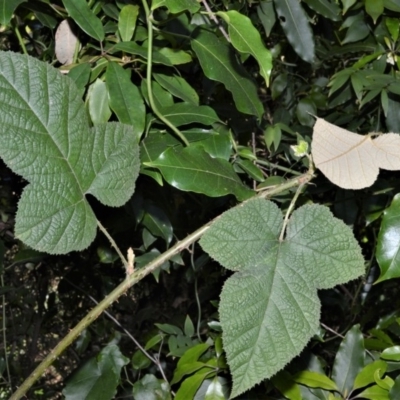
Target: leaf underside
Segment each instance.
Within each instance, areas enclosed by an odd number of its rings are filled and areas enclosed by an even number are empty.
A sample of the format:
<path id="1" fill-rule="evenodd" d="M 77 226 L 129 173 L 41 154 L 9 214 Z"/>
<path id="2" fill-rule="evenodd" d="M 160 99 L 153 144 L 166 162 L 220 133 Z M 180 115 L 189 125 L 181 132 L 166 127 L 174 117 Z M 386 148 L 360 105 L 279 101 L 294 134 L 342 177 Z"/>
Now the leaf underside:
<path id="1" fill-rule="evenodd" d="M 269 378 L 281 369 L 302 350 L 317 329 L 319 324 L 320 304 L 316 290 L 329 288 L 356 278 L 364 272 L 364 264 L 360 249 L 349 228 L 341 221 L 333 217 L 327 207 L 316 205 L 306 205 L 295 211 L 290 219 L 284 241 L 278 241 L 283 224 L 281 211 L 273 202 L 255 198 L 223 214 L 202 237 L 200 243 L 204 250 L 225 267 L 237 272 L 226 281 L 221 294 L 220 315 L 223 332 L 223 342 L 233 379 L 232 397 L 239 395 L 264 379 Z"/>
<path id="2" fill-rule="evenodd" d="M 316 167 L 320 169 L 328 179 L 338 186 L 345 189 L 360 189 L 371 186 L 375 181 L 379 172 L 379 168 L 390 170 L 400 170 L 400 135 L 392 133 L 384 134 L 374 139 L 369 135 L 364 136 L 346 130 L 329 123 L 318 117 L 314 127 L 312 146 L 312 154 Z"/>
<path id="3" fill-rule="evenodd" d="M 29 183 L 23 192 L 18 205 L 15 230 L 16 236 L 34 249 L 54 254 L 62 254 L 86 248 L 95 238 L 97 221 L 85 195 L 90 193 L 107 206 L 122 206 L 133 194 L 139 167 L 139 154 L 137 137 L 130 126 L 117 123 L 99 124 L 90 129 L 82 100 L 78 90 L 73 82 L 48 65 L 30 57 L 3 51 L 0 56 L 0 109 L 0 133 L 2 140 L 0 156 L 13 171 L 26 179 Z"/>

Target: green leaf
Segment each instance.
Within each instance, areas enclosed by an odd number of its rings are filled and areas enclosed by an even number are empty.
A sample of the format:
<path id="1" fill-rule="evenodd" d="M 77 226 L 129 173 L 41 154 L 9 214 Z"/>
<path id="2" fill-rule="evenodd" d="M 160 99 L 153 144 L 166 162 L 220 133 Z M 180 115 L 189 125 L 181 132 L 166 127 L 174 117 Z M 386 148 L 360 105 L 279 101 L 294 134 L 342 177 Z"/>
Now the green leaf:
<path id="1" fill-rule="evenodd" d="M 344 40 L 342 41 L 342 45 L 359 41 L 364 39 L 369 35 L 370 31 L 369 27 L 365 22 L 364 20 L 358 19 L 354 19 L 353 23 L 350 26 L 347 30 Z"/>
<path id="2" fill-rule="evenodd" d="M 381 16 L 384 10 L 384 1 L 382 0 L 365 0 L 365 9 L 368 15 L 373 19 L 374 23 L 375 25 L 377 20 L 380 16 Z"/>
<path id="3" fill-rule="evenodd" d="M 110 399 L 114 397 L 119 381 L 120 374 L 122 367 L 129 363 L 129 359 L 123 356 L 116 344 L 111 344 L 102 349 L 98 356 L 89 360 L 73 376 L 68 382 L 65 388 L 62 392 L 66 400 L 73 400 L 84 399 L 89 400 Z"/>
<path id="4" fill-rule="evenodd" d="M 356 0 L 342 0 L 343 8 L 343 15 L 358 1 Z"/>
<path id="5" fill-rule="evenodd" d="M 188 147 L 186 148 L 170 148 L 163 152 L 156 160 L 143 163 L 147 166 L 158 168 L 161 172 L 165 180 L 171 185 L 183 191 L 191 191 L 205 194 L 211 197 L 217 197 L 229 194 L 234 194 L 238 200 L 243 200 L 250 197 L 253 193 L 250 189 L 244 186 L 234 171 L 230 163 L 224 160 L 212 158 L 203 149 Z"/>
<path id="6" fill-rule="evenodd" d="M 68 13 L 71 17 L 82 30 L 87 34 L 100 42 L 104 40 L 105 34 L 103 26 L 101 20 L 97 17 L 94 14 L 89 7 L 86 0 L 62 0 L 65 7 Z"/>
<path id="7" fill-rule="evenodd" d="M 194 335 L 195 331 L 195 329 L 192 321 L 189 315 L 186 315 L 184 326 L 184 332 L 186 336 L 191 337 Z"/>
<path id="8" fill-rule="evenodd" d="M 157 109 L 172 106 L 174 103 L 171 93 L 165 90 L 156 82 L 152 82 L 152 86 L 153 96 Z M 147 104 L 149 105 L 148 95 L 147 80 L 142 78 L 141 83 L 141 92 Z"/>
<path id="9" fill-rule="evenodd" d="M 389 398 L 392 400 L 394 400 L 400 398 L 400 375 L 398 375 L 395 380 L 394 384 L 390 390 L 389 393 Z"/>
<path id="10" fill-rule="evenodd" d="M 132 368 L 136 370 L 144 369 L 149 367 L 152 363 L 152 362 L 141 350 L 137 350 L 133 355 L 131 361 Z"/>
<path id="11" fill-rule="evenodd" d="M 381 272 L 377 282 L 381 282 L 387 280 L 400 277 L 400 233 L 399 229 L 400 223 L 400 194 L 397 194 L 394 198 L 390 206 L 384 211 L 379 233 L 376 251 L 376 256 Z"/>
<path id="12" fill-rule="evenodd" d="M 120 122 L 128 124 L 132 126 L 135 133 L 138 137 L 142 134 L 145 126 L 145 109 L 144 102 L 139 90 L 131 81 L 128 72 L 116 63 L 112 62 L 109 62 L 107 68 L 106 77 L 106 81 L 109 93 L 109 100 L 110 106 L 117 116 Z"/>
<path id="13" fill-rule="evenodd" d="M 400 361 L 400 346 L 396 345 L 398 346 L 393 346 L 385 349 L 381 354 L 381 358 L 385 360 L 394 361 Z"/>
<path id="14" fill-rule="evenodd" d="M 388 17 L 385 19 L 385 23 L 388 30 L 394 42 L 396 42 L 399 36 L 400 24 L 399 26 L 398 19 L 396 18 L 392 18 Z"/>
<path id="15" fill-rule="evenodd" d="M 195 106 L 190 104 L 182 103 L 177 103 L 172 106 L 167 107 L 160 109 L 161 114 L 169 120 L 173 124 L 176 126 L 180 126 L 189 124 L 194 123 L 198 123 L 206 125 L 210 125 L 220 120 L 214 110 L 210 107 L 206 106 Z"/>
<path id="16" fill-rule="evenodd" d="M 315 58 L 315 45 L 313 35 L 308 20 L 307 16 L 300 4 L 299 0 L 274 0 L 275 8 L 278 15 L 282 27 L 288 40 L 298 55 L 306 62 L 313 63 Z"/>
<path id="17" fill-rule="evenodd" d="M 106 84 L 102 80 L 98 79 L 89 87 L 88 94 L 88 104 L 90 117 L 94 125 L 95 124 L 104 123 L 108 121 L 111 115 L 111 111 L 108 104 L 108 93 Z"/>
<path id="18" fill-rule="evenodd" d="M 171 75 L 153 73 L 155 79 L 160 85 L 174 96 L 179 98 L 188 103 L 198 106 L 199 104 L 199 98 L 197 92 L 182 78 L 176 75 Z"/>
<path id="19" fill-rule="evenodd" d="M 364 263 L 361 251 L 350 229 L 341 221 L 333 217 L 328 208 L 317 205 L 305 205 L 294 212 L 289 221 L 285 239 L 280 241 L 279 237 L 283 226 L 283 216 L 278 207 L 272 202 L 260 199 L 253 199 L 223 214 L 206 232 L 200 241 L 202 248 L 225 267 L 237 272 L 227 280 L 221 293 L 220 312 L 224 346 L 233 379 L 232 397 L 244 392 L 262 380 L 270 377 L 285 366 L 292 358 L 298 355 L 319 327 L 320 304 L 316 289 L 329 288 L 360 276 L 364 271 Z"/>
<path id="20" fill-rule="evenodd" d="M 232 45 L 240 52 L 251 54 L 257 61 L 259 65 L 261 74 L 264 78 L 268 87 L 272 68 L 272 53 L 266 48 L 261 39 L 261 36 L 248 17 L 234 10 L 226 12 L 218 12 L 217 14 L 222 16 L 228 24 L 229 28 L 229 33 Z"/>
<path id="21" fill-rule="evenodd" d="M 276 21 L 276 16 L 273 4 L 273 0 L 269 0 L 265 1 L 261 1 L 259 5 L 257 7 L 257 14 L 260 19 L 265 31 L 267 37 L 270 37 L 269 36 Z"/>
<path id="22" fill-rule="evenodd" d="M 129 54 L 138 55 L 142 57 L 143 59 L 147 60 L 148 54 L 148 50 L 146 47 L 140 46 L 137 43 L 129 41 L 131 42 L 121 42 L 117 44 L 113 47 L 114 51 L 110 51 L 111 53 L 120 52 L 120 51 L 125 52 Z M 153 49 L 152 61 L 155 63 L 162 64 L 169 66 L 173 65 L 169 59 L 165 56 L 159 52 Z"/>
<path id="23" fill-rule="evenodd" d="M 356 390 L 369 385 L 375 382 L 375 372 L 379 370 L 382 377 L 387 369 L 387 363 L 382 360 L 377 360 L 366 365 L 357 375 L 354 381 L 353 390 Z"/>
<path id="24" fill-rule="evenodd" d="M 157 379 L 154 375 L 146 374 L 143 378 L 133 384 L 132 393 L 135 400 L 171 400 L 170 389 L 168 383 L 161 379 Z"/>
<path id="25" fill-rule="evenodd" d="M 297 373 L 293 376 L 293 380 L 298 383 L 307 386 L 311 388 L 319 388 L 331 391 L 338 391 L 337 385 L 329 378 L 325 375 L 316 372 L 310 371 L 302 371 Z"/>
<path id="26" fill-rule="evenodd" d="M 364 366 L 365 360 L 365 352 L 363 340 L 364 340 L 363 336 L 358 325 L 354 325 L 347 333 L 340 345 L 339 349 L 336 355 L 332 371 L 332 378 L 336 383 L 341 393 L 349 393 L 353 387 L 355 379 Z"/>
<path id="27" fill-rule="evenodd" d="M 189 12 L 194 13 L 199 10 L 200 6 L 199 2 L 196 0 L 166 0 L 163 3 L 169 10 L 171 13 L 176 14 L 186 10 L 191 11 Z"/>
<path id="28" fill-rule="evenodd" d="M 26 1 L 27 0 L 0 0 L 0 25 L 4 25 L 2 26 L 8 25 L 15 10 L 20 4 Z"/>
<path id="29" fill-rule="evenodd" d="M 223 378 L 216 376 L 211 382 L 208 387 L 204 397 L 204 400 L 224 400 L 228 399 L 227 387 L 226 382 L 224 385 L 224 381 Z"/>
<path id="30" fill-rule="evenodd" d="M 30 183 L 24 190 L 19 202 L 15 228 L 16 236 L 34 249 L 55 254 L 85 249 L 93 240 L 96 233 L 96 218 L 84 195 L 91 193 L 104 204 L 112 206 L 121 206 L 132 196 L 139 167 L 137 138 L 129 126 L 116 123 L 100 124 L 90 129 L 82 100 L 76 87 L 72 81 L 47 64 L 27 56 L 4 52 L 0 54 L 0 89 L 2 93 L 0 104 L 0 132 L 2 139 L 0 155 L 8 166 L 16 173 L 24 177 Z"/>
<path id="31" fill-rule="evenodd" d="M 400 6 L 397 1 L 398 0 L 384 0 L 384 7 L 392 11 L 399 12 L 400 12 Z"/>
<path id="32" fill-rule="evenodd" d="M 83 97 L 84 90 L 89 81 L 91 69 L 89 63 L 83 63 L 76 66 L 69 71 L 68 76 L 71 79 L 75 82 L 75 84 Z"/>
<path id="33" fill-rule="evenodd" d="M 240 63 L 236 59 L 232 49 L 212 33 L 204 30 L 199 30 L 194 38 L 192 38 L 191 45 L 198 58 L 204 73 L 210 79 L 223 83 L 227 90 L 231 92 L 237 109 L 242 113 L 254 115 L 261 119 L 263 112 L 263 106 L 258 97 L 257 88 L 251 77 Z"/>
<path id="34" fill-rule="evenodd" d="M 185 352 L 178 362 L 178 364 L 174 372 L 174 375 L 171 384 L 179 382 L 184 376 L 192 373 L 206 366 L 206 364 L 198 361 L 201 355 L 207 351 L 210 345 L 206 343 L 200 343 L 189 349 L 185 351 Z"/>
<path id="35" fill-rule="evenodd" d="M 302 400 L 300 388 L 293 379 L 292 375 L 282 369 L 279 373 L 272 377 L 271 382 L 287 399 L 292 400 Z"/>
<path id="36" fill-rule="evenodd" d="M 252 161 L 248 160 L 238 159 L 236 162 L 244 172 L 248 174 L 251 178 L 259 182 L 263 182 L 265 180 L 264 176 L 259 168 L 255 165 L 254 165 Z"/>
<path id="37" fill-rule="evenodd" d="M 376 385 L 369 387 L 357 395 L 357 397 L 361 399 L 378 400 L 391 400 L 389 396 L 389 392 L 387 390 L 383 389 L 377 385 Z"/>
<path id="38" fill-rule="evenodd" d="M 340 12 L 341 12 L 340 8 L 337 3 L 333 2 L 329 0 L 304 0 L 305 3 L 312 9 L 319 14 L 325 17 L 334 21 L 340 21 L 341 17 Z"/>
<path id="39" fill-rule="evenodd" d="M 170 65 L 179 65 L 188 63 L 192 61 L 192 58 L 190 54 L 182 50 L 178 50 L 166 47 L 164 47 L 160 49 L 155 49 L 155 55 L 159 55 L 163 57 L 169 61 Z"/>
<path id="40" fill-rule="evenodd" d="M 118 24 L 118 28 L 122 41 L 126 42 L 131 40 L 136 26 L 136 23 L 139 12 L 139 6 L 135 5 L 128 4 L 122 8 L 119 14 Z"/>
<path id="41" fill-rule="evenodd" d="M 145 227 L 155 236 L 164 238 L 168 244 L 171 242 L 173 234 L 173 229 L 171 223 L 168 218 L 164 211 L 160 208 L 154 205 L 150 204 L 146 204 L 145 209 L 145 213 L 142 222 Z"/>
<path id="42" fill-rule="evenodd" d="M 181 385 L 179 389 L 176 393 L 174 400 L 183 400 L 194 399 L 197 391 L 204 380 L 210 375 L 210 369 L 204 369 L 206 370 L 201 370 L 192 376 L 186 379 Z"/>

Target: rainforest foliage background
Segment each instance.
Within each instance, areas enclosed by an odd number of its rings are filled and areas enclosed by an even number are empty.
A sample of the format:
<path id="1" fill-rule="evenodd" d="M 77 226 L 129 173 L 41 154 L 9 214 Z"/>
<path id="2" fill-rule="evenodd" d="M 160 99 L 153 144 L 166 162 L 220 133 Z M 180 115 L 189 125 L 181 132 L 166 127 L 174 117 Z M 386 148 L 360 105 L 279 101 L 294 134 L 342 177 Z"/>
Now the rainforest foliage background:
<path id="1" fill-rule="evenodd" d="M 219 400 L 230 399 L 400 399 L 400 251 L 400 172 L 382 170 L 372 186 L 359 190 L 345 190 L 331 183 L 313 164 L 310 157 L 315 116 L 356 133 L 400 132 L 400 2 L 396 0 L 120 0 L 0 0 L 0 232 L 2 329 L 0 363 L 0 398 L 59 399 L 173 399 Z M 48 354 L 49 364 L 35 375 L 31 373 Z M 61 356 L 54 347 L 58 344 L 66 348 Z"/>

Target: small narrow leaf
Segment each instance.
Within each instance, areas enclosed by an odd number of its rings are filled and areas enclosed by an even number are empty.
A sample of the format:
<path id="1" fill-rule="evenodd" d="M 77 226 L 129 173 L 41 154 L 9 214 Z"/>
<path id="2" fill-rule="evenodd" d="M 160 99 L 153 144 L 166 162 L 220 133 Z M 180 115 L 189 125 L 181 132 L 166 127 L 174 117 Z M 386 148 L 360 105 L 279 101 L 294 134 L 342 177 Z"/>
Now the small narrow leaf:
<path id="1" fill-rule="evenodd" d="M 205 74 L 209 79 L 221 82 L 232 94 L 237 109 L 242 113 L 254 115 L 261 119 L 263 111 L 263 106 L 258 97 L 257 91 L 257 87 L 250 76 L 240 63 L 238 63 L 231 47 L 224 43 L 212 33 L 204 30 L 199 30 L 196 35 L 192 40 L 191 45 L 197 56 Z"/>
<path id="2" fill-rule="evenodd" d="M 154 161 L 144 163 L 145 165 L 159 169 L 167 182 L 180 190 L 206 194 L 211 197 L 223 196 L 229 194 L 234 194 L 240 201 L 250 197 L 254 192 L 244 186 L 234 171 L 230 163 L 224 160 L 210 157 L 205 151 L 200 148 L 186 147 L 188 148 L 170 148 L 165 151 Z"/>
<path id="3" fill-rule="evenodd" d="M 225 267 L 237 272 L 227 280 L 221 293 L 220 312 L 224 346 L 233 379 L 232 397 L 239 395 L 264 379 L 272 376 L 283 367 L 302 350 L 319 326 L 320 304 L 316 289 L 329 288 L 360 276 L 364 271 L 364 263 L 360 248 L 351 231 L 343 222 L 333 217 L 328 208 L 317 205 L 306 205 L 293 212 L 287 228 L 286 237 L 282 242 L 279 238 L 283 223 L 282 213 L 274 203 L 260 199 L 253 199 L 226 212 L 218 218 L 200 240 L 202 248 Z"/>
<path id="4" fill-rule="evenodd" d="M 103 41 L 105 36 L 104 29 L 100 19 L 94 15 L 90 9 L 86 0 L 62 0 L 65 7 L 71 17 L 82 30 L 87 34 L 95 39 L 99 41 Z"/>
<path id="5" fill-rule="evenodd" d="M 399 229 L 400 225 L 400 194 L 397 194 L 394 198 L 390 206 L 384 211 L 377 242 L 376 256 L 381 272 L 377 282 L 400 277 L 400 233 Z"/>
<path id="6" fill-rule="evenodd" d="M 275 8 L 279 18 L 282 27 L 290 43 L 298 55 L 306 62 L 313 63 L 315 58 L 315 45 L 313 35 L 308 20 L 307 16 L 298 0 L 274 0 Z"/>
<path id="7" fill-rule="evenodd" d="M 188 103 L 198 106 L 199 104 L 199 98 L 197 92 L 182 78 L 176 75 L 170 75 L 155 73 L 153 75 L 156 81 L 165 89 L 173 95 L 179 98 Z"/>
<path id="8" fill-rule="evenodd" d="M 349 393 L 352 390 L 354 383 L 356 377 L 363 368 L 365 361 L 364 339 L 360 329 L 359 325 L 354 325 L 347 333 L 345 337 L 341 343 L 336 355 L 332 371 L 332 378 L 335 382 L 341 394 Z"/>
<path id="9" fill-rule="evenodd" d="M 319 388 L 331 391 L 337 391 L 338 388 L 334 381 L 333 381 L 325 375 L 317 372 L 311 371 L 302 371 L 297 373 L 293 376 L 293 380 L 298 383 L 307 386 L 311 388 Z"/>
<path id="10" fill-rule="evenodd" d="M 219 122 L 219 118 L 215 112 L 211 107 L 205 106 L 194 106 L 190 104 L 182 103 L 177 103 L 172 106 L 167 107 L 160 109 L 161 114 L 167 118 L 172 123 L 176 126 L 186 125 L 193 123 L 198 123 L 206 125 L 210 125 L 216 122 Z"/>
<path id="11" fill-rule="evenodd" d="M 257 14 L 260 19 L 266 34 L 268 38 L 276 21 L 276 15 L 273 4 L 272 0 L 270 1 L 262 1 L 257 7 Z"/>
<path id="12" fill-rule="evenodd" d="M 312 9 L 326 18 L 330 19 L 334 21 L 340 21 L 341 19 L 340 12 L 341 12 L 340 8 L 336 2 L 329 0 L 304 0 L 307 5 Z"/>
<path id="13" fill-rule="evenodd" d="M 129 360 L 123 356 L 119 349 L 116 345 L 107 345 L 97 356 L 92 358 L 79 369 L 68 382 L 63 392 L 66 400 L 75 400 L 79 398 L 88 400 L 109 399 L 115 396 L 120 377 L 120 373 L 123 366 L 128 364 Z"/>
<path id="14" fill-rule="evenodd" d="M 269 80 L 272 68 L 272 54 L 265 46 L 258 31 L 254 26 L 249 18 L 242 14 L 234 10 L 226 12 L 218 12 L 227 22 L 229 26 L 229 33 L 232 44 L 239 52 L 251 54 L 256 59 L 259 65 L 261 74 L 265 80 L 268 87 L 269 84 Z"/>
<path id="15" fill-rule="evenodd" d="M 143 100 L 139 90 L 131 81 L 128 72 L 116 63 L 112 62 L 109 62 L 107 67 L 106 80 L 110 98 L 110 106 L 117 116 L 120 122 L 128 124 L 132 126 L 135 133 L 139 137 L 143 132 L 145 124 L 145 108 Z"/>
<path id="16" fill-rule="evenodd" d="M 373 20 L 376 25 L 377 20 L 382 14 L 384 10 L 384 1 L 382 0 L 365 0 L 365 9 L 367 13 Z"/>
<path id="17" fill-rule="evenodd" d="M 102 80 L 98 79 L 89 87 L 88 94 L 89 112 L 91 120 L 95 124 L 104 123 L 108 121 L 111 115 L 111 111 L 108 104 L 108 93 L 106 84 Z"/>
<path id="18" fill-rule="evenodd" d="M 137 43 L 129 41 L 131 42 L 121 42 L 115 45 L 114 48 L 115 51 L 121 51 L 125 52 L 129 54 L 138 55 L 142 57 L 143 59 L 147 60 L 148 53 L 148 49 L 146 47 L 140 46 Z M 171 61 L 165 56 L 156 51 L 153 51 L 153 62 L 169 66 L 173 65 Z"/>
<path id="19" fill-rule="evenodd" d="M 316 167 L 320 169 L 328 179 L 340 187 L 346 189 L 360 189 L 371 186 L 375 181 L 379 172 L 379 168 L 390 170 L 400 170 L 400 135 L 391 133 L 381 135 L 374 139 L 369 135 L 364 136 L 346 130 L 329 123 L 317 117 L 317 122 L 315 123 L 312 144 L 312 154 Z"/>
<path id="20" fill-rule="evenodd" d="M 24 177 L 29 183 L 24 190 L 18 205 L 15 231 L 17 237 L 35 249 L 55 254 L 85 249 L 94 239 L 96 232 L 96 218 L 84 195 L 91 193 L 105 205 L 121 206 L 132 196 L 139 168 L 138 141 L 130 126 L 114 123 L 97 125 L 90 129 L 83 102 L 73 81 L 62 75 L 54 68 L 33 58 L 12 53 L 0 52 L 0 90 L 2 94 L 0 102 L 0 132 L 2 139 L 0 155 L 8 166 L 16 173 Z"/>
<path id="21" fill-rule="evenodd" d="M 162 3 L 171 11 L 169 12 L 176 14 L 186 10 L 191 11 L 189 12 L 194 13 L 199 10 L 200 6 L 199 2 L 196 0 L 166 0 Z"/>
<path id="22" fill-rule="evenodd" d="M 122 41 L 129 41 L 132 39 L 133 35 L 136 25 L 137 18 L 139 13 L 139 6 L 135 5 L 128 4 L 122 8 L 119 14 L 118 28 Z"/>

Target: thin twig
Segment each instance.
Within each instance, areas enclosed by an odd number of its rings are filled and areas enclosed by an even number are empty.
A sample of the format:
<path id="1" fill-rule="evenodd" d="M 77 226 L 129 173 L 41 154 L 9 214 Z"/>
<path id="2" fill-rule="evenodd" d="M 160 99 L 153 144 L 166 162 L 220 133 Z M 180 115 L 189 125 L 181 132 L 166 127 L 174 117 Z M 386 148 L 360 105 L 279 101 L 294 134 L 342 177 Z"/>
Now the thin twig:
<path id="1" fill-rule="evenodd" d="M 222 33 L 225 38 L 229 43 L 231 42 L 230 38 L 228 34 L 223 27 L 220 22 L 216 17 L 214 13 L 209 6 L 206 0 L 201 0 L 201 1 L 209 14 L 211 18 L 216 24 L 219 29 Z"/>
<path id="2" fill-rule="evenodd" d="M 124 328 L 120 322 L 107 311 L 105 309 L 104 314 L 116 324 L 134 343 L 144 355 L 156 365 L 160 372 L 164 380 L 169 384 L 164 372 L 161 364 L 158 359 L 154 358 L 148 353 L 128 330 Z M 81 288 L 77 286 L 66 278 L 64 278 L 69 284 L 86 295 L 91 301 L 97 305 L 100 303 L 91 296 L 91 295 Z"/>
<path id="3" fill-rule="evenodd" d="M 116 243 L 108 232 L 102 224 L 97 219 L 97 224 L 99 228 L 102 232 L 107 238 L 110 242 L 112 246 L 116 251 L 118 255 L 123 263 L 126 270 L 127 272 L 129 268 L 129 266 L 128 262 L 120 250 Z"/>

